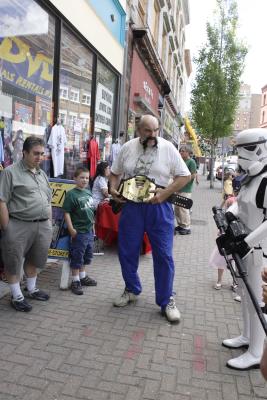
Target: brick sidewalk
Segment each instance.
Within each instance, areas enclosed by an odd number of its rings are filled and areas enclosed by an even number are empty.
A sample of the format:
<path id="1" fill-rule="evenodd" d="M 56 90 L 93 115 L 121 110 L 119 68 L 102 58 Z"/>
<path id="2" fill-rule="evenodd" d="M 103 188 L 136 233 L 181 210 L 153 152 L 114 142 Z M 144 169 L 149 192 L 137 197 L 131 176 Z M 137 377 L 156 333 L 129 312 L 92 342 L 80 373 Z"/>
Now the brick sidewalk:
<path id="1" fill-rule="evenodd" d="M 207 262 L 215 242 L 216 228 L 211 215 L 211 207 L 222 202 L 218 182 L 214 190 L 209 190 L 209 183 L 202 177 L 200 185 L 195 189 L 191 236 L 175 236 L 174 256 L 176 263 L 175 287 L 177 304 L 182 314 L 181 324 L 172 326 L 163 318 L 154 302 L 154 290 L 151 255 L 141 256 L 140 273 L 143 284 L 143 292 L 137 304 L 119 310 L 112 306 L 112 300 L 124 289 L 115 249 L 105 249 L 105 255 L 94 258 L 90 275 L 98 280 L 98 287 L 86 289 L 82 297 L 58 289 L 60 278 L 60 267 L 50 265 L 39 277 L 40 287 L 50 289 L 51 299 L 48 303 L 34 303 L 33 312 L 26 314 L 15 312 L 9 305 L 9 295 L 0 300 L 0 400 L 78 400 L 82 399 L 103 400 L 137 400 L 141 399 L 162 400 L 240 400 L 267 399 L 267 387 L 258 370 L 247 372 L 234 371 L 225 367 L 226 361 L 241 351 L 231 351 L 220 346 L 222 339 L 239 333 L 241 323 L 240 314 L 240 304 L 233 301 L 233 294 L 229 288 L 231 281 L 229 274 L 224 279 L 225 284 L 221 291 L 215 291 L 212 287 L 215 281 L 216 271 L 208 269 Z"/>

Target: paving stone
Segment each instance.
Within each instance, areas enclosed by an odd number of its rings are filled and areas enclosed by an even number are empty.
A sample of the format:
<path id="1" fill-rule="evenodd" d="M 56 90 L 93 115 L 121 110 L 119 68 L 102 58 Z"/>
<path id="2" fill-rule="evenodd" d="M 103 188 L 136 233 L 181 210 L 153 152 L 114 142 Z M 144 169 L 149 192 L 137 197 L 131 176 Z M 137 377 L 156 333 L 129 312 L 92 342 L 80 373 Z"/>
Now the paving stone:
<path id="1" fill-rule="evenodd" d="M 84 296 L 73 296 L 70 291 L 62 291 L 58 289 L 61 265 L 49 265 L 38 277 L 40 287 L 50 292 L 52 298 L 45 304 L 35 303 L 31 314 L 15 313 L 9 305 L 10 295 L 0 298 L 0 373 L 2 380 L 0 387 L 0 400 L 176 400 L 267 400 L 267 384 L 257 370 L 243 372 L 228 369 L 225 365 L 228 359 L 238 355 L 241 351 L 232 351 L 220 346 L 223 339 L 239 335 L 242 324 L 240 305 L 233 301 L 233 292 L 229 289 L 232 280 L 229 273 L 224 274 L 222 291 L 215 291 L 213 287 L 217 272 L 208 267 L 209 256 L 215 244 L 217 230 L 212 217 L 211 207 L 221 202 L 220 184 L 215 182 L 215 190 L 209 190 L 209 183 L 203 178 L 193 194 L 192 235 L 185 237 L 175 235 L 174 240 L 174 256 L 176 267 L 174 286 L 176 301 L 182 316 L 179 325 L 172 325 L 161 315 L 159 307 L 155 303 L 154 280 L 151 254 L 140 257 L 139 275 L 143 285 L 143 291 L 137 303 L 121 309 L 112 306 L 112 301 L 124 288 L 118 259 L 115 247 L 105 248 L 103 256 L 94 258 L 89 271 L 99 282 L 96 288 L 86 288 Z"/>

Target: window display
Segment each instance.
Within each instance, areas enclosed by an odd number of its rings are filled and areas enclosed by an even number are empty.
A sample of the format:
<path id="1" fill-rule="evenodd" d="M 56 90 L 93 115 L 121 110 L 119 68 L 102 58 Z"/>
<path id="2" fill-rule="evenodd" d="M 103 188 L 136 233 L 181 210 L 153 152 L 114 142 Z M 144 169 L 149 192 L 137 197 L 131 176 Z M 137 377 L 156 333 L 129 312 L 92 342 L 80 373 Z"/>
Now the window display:
<path id="1" fill-rule="evenodd" d="M 108 161 L 109 159 L 112 140 L 112 137 L 114 137 L 114 116 L 116 104 L 116 98 L 115 94 L 117 90 L 117 78 L 115 74 L 109 69 L 100 61 L 98 61 L 97 68 L 97 80 L 96 93 L 95 116 L 95 135 L 96 139 L 99 144 L 99 148 L 101 152 L 101 159 Z"/>
<path id="2" fill-rule="evenodd" d="M 63 178 L 72 179 L 74 170 L 79 163 L 90 167 L 93 153 L 93 165 L 97 163 L 99 157 L 110 161 L 111 145 L 115 138 L 114 128 L 116 121 L 114 117 L 116 110 L 118 83 L 118 75 L 98 59 L 93 49 L 70 30 L 66 21 L 62 21 L 56 10 L 48 12 L 33 0 L 5 0 L 0 3 L 1 20 L 0 29 L 0 138 L 0 160 L 5 167 L 21 159 L 23 143 L 29 135 L 37 135 L 43 138 L 46 144 L 44 161 L 41 165 L 49 177 L 61 176 Z M 63 145 L 64 151 L 59 168 L 55 170 L 52 160 L 55 156 L 53 143 L 55 128 L 58 132 L 57 117 L 59 117 L 61 127 L 60 132 L 64 132 Z M 58 64 L 54 62 L 54 53 L 60 45 L 60 54 L 59 87 L 57 81 L 53 89 L 54 71 Z M 93 137 L 101 152 L 92 152 L 90 145 L 90 137 Z M 55 21 L 54 12 L 62 26 L 60 31 L 55 29 Z M 91 110 L 92 87 L 94 88 L 95 110 Z M 90 118 L 95 112 L 94 127 Z M 93 75 L 93 65 L 97 68 L 97 73 Z M 92 76 L 97 82 L 92 85 Z M 56 111 L 57 115 L 52 114 Z"/>
<path id="3" fill-rule="evenodd" d="M 4 150 L 4 165 L 6 166 L 22 158 L 21 152 L 24 140 L 27 136 L 34 134 L 45 138 L 45 132 L 51 121 L 52 109 L 53 62 L 55 27 L 54 18 L 32 0 L 26 0 L 22 2 L 18 0 L 7 0 L 0 4 L 1 19 L 5 22 L 1 25 L 0 36 L 0 107 L 1 133 Z"/>
<path id="4" fill-rule="evenodd" d="M 61 46 L 60 90 L 60 96 L 59 113 L 66 132 L 67 141 L 67 145 L 65 149 L 65 166 L 64 177 L 72 180 L 74 171 L 77 165 L 82 163 L 87 164 L 87 155 L 89 135 L 92 79 L 93 54 L 64 26 L 62 31 Z"/>

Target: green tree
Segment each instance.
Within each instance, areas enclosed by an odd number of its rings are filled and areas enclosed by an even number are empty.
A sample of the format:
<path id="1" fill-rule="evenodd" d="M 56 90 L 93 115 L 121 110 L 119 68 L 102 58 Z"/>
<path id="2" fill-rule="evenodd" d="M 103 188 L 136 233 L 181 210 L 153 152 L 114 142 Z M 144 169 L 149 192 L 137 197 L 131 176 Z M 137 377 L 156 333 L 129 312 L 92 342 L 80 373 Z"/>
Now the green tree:
<path id="1" fill-rule="evenodd" d="M 194 61 L 196 65 L 196 76 L 191 95 L 192 115 L 193 123 L 203 137 L 209 139 L 211 144 L 211 171 L 210 187 L 213 188 L 213 171 L 215 148 L 218 142 L 218 138 L 228 136 L 232 134 L 232 129 L 239 100 L 240 79 L 244 68 L 244 62 L 247 52 L 247 48 L 237 37 L 237 26 L 238 18 L 237 5 L 235 0 L 217 0 L 217 5 L 215 17 L 213 24 L 207 22 L 207 42 L 199 52 Z"/>

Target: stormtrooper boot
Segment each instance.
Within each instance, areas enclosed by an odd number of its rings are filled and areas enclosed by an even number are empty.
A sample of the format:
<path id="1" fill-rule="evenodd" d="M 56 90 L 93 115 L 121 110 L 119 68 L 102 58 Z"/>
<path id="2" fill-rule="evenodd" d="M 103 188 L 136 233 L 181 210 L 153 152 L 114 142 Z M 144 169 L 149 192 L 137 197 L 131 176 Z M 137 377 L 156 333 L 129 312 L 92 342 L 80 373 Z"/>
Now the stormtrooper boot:
<path id="1" fill-rule="evenodd" d="M 250 334 L 249 347 L 248 351 L 236 358 L 230 359 L 227 363 L 227 367 L 238 370 L 247 370 L 255 368 L 259 368 L 262 355 L 263 351 L 263 347 L 265 334 L 260 321 L 253 305 L 247 293 L 245 293 L 245 297 L 247 301 L 243 301 L 247 304 L 247 309 L 249 317 L 249 330 Z M 259 303 L 261 306 L 261 280 L 260 269 L 258 265 L 254 262 L 254 273 L 250 275 L 250 270 L 249 275 L 250 282 Z"/>
<path id="2" fill-rule="evenodd" d="M 248 348 L 249 344 L 249 315 L 247 307 L 246 300 L 244 293 L 244 289 L 242 288 L 242 284 L 240 281 L 238 284 L 238 293 L 241 297 L 241 306 L 243 318 L 243 332 L 241 335 L 234 338 L 228 339 L 223 340 L 222 345 L 223 346 L 232 349 L 244 348 Z"/>
<path id="3" fill-rule="evenodd" d="M 257 314 L 255 313 L 251 319 L 251 335 L 249 349 L 243 354 L 236 358 L 231 359 L 226 363 L 229 368 L 240 370 L 247 370 L 257 368 L 259 368 L 263 350 L 264 339 L 265 335 Z"/>

